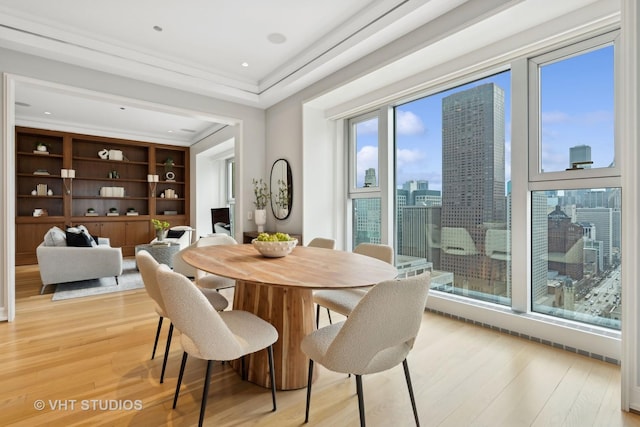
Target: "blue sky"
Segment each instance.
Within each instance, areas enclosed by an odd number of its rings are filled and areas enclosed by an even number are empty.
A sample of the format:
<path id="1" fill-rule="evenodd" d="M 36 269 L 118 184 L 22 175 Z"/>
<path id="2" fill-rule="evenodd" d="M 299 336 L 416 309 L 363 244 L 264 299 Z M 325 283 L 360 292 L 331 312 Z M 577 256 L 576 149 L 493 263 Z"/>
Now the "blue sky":
<path id="1" fill-rule="evenodd" d="M 542 168 L 547 171 L 561 171 L 569 166 L 569 148 L 580 144 L 591 145 L 594 167 L 607 167 L 613 160 L 613 47 L 606 47 L 589 53 L 544 66 L 541 72 L 542 152 Z M 409 180 L 428 180 L 430 189 L 441 190 L 441 157 L 442 99 L 450 94 L 492 81 L 505 91 L 505 173 L 507 182 L 510 178 L 511 121 L 510 72 L 509 71 L 405 104 L 396 107 L 397 179 L 398 186 Z M 365 169 L 371 167 L 377 168 L 377 125 L 375 121 L 369 121 L 358 126 L 358 186 L 362 185 Z"/>

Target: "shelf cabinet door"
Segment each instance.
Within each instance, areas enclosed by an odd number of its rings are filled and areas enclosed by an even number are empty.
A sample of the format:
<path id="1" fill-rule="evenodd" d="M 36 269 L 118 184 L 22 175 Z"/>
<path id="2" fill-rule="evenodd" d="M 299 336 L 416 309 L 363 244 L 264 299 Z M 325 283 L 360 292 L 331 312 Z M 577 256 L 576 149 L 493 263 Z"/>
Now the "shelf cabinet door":
<path id="1" fill-rule="evenodd" d="M 126 228 L 125 223 L 121 222 L 105 222 L 107 221 L 101 223 L 101 237 L 107 237 L 110 239 L 110 243 L 112 247 L 124 247 L 126 244 Z"/>
<path id="2" fill-rule="evenodd" d="M 151 239 L 150 236 L 150 225 L 149 221 L 130 221 L 126 223 L 126 245 L 135 247 L 135 245 L 146 243 L 149 243 Z"/>
<path id="3" fill-rule="evenodd" d="M 64 230 L 66 226 L 61 222 L 48 223 L 40 222 L 32 223 L 22 223 L 16 224 L 16 265 L 23 265 L 36 264 L 37 262 L 36 249 L 44 239 L 44 236 L 50 228 L 56 226 Z"/>

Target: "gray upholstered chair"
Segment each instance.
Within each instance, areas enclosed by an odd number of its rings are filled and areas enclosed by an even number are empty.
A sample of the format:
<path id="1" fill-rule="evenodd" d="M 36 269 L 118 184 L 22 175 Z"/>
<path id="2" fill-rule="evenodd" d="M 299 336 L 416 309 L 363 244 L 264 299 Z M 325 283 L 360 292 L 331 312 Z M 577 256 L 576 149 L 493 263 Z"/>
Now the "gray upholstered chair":
<path id="1" fill-rule="evenodd" d="M 151 359 L 154 358 L 161 329 L 164 317 L 167 317 L 165 306 L 157 283 L 156 272 L 160 264 L 146 251 L 142 250 L 136 253 L 136 260 L 146 291 L 155 304 L 155 310 L 159 317 L 157 329 Z M 207 299 L 213 308 L 219 311 L 224 310 L 228 305 L 228 300 L 223 296 L 218 293 L 214 293 L 203 291 Z M 161 375 L 159 383 L 163 383 L 164 376 L 170 347 L 173 329 L 173 322 L 170 325 L 166 343 Z"/>
<path id="2" fill-rule="evenodd" d="M 420 327 L 430 286 L 430 272 L 413 277 L 382 282 L 371 288 L 352 311 L 346 321 L 324 327 L 313 332 L 305 337 L 301 344 L 301 349 L 310 359 L 309 363 L 305 423 L 309 420 L 310 401 L 314 361 L 335 372 L 355 374 L 361 426 L 365 426 L 365 411 L 361 376 L 388 370 L 402 362 L 416 425 L 420 425 L 406 358 L 413 346 Z"/>
<path id="3" fill-rule="evenodd" d="M 307 246 L 310 247 L 314 247 L 326 249 L 335 249 L 336 241 L 333 239 L 316 237 L 309 242 Z"/>
<path id="4" fill-rule="evenodd" d="M 176 406 L 183 375 L 188 355 L 208 361 L 206 370 L 199 422 L 200 427 L 204 418 L 210 379 L 212 361 L 229 361 L 241 358 L 248 354 L 267 349 L 268 354 L 273 412 L 276 408 L 275 381 L 272 344 L 278 340 L 278 332 L 271 324 L 248 312 L 237 310 L 224 311 L 219 313 L 214 310 L 195 284 L 182 275 L 171 271 L 167 266 L 163 265 L 157 269 L 157 279 L 167 312 L 172 321 L 181 332 L 181 341 L 184 351 L 172 408 Z"/>
<path id="5" fill-rule="evenodd" d="M 235 280 L 211 274 L 201 270 L 196 270 L 195 281 L 198 286 L 203 289 L 216 290 L 234 287 L 235 285 Z M 196 243 L 198 247 L 217 245 L 228 245 L 237 244 L 237 242 L 234 238 L 226 234 L 219 233 L 200 238 Z"/>
<path id="6" fill-rule="evenodd" d="M 347 317 L 352 310 L 366 293 L 369 288 L 356 288 L 354 289 L 324 290 L 313 291 L 313 302 L 317 304 L 316 313 L 316 328 L 319 327 L 320 306 L 326 307 L 330 323 L 332 323 L 331 318 L 330 311 L 336 312 Z M 392 247 L 384 244 L 362 243 L 357 245 L 353 252 L 375 258 L 391 264 L 394 262 L 394 252 Z"/>
<path id="7" fill-rule="evenodd" d="M 196 283 L 200 288 L 215 291 L 221 289 L 230 288 L 235 286 L 235 280 L 211 274 L 195 268 L 186 263 L 182 258 L 182 253 L 192 248 L 216 245 L 222 245 L 237 244 L 237 240 L 226 234 L 218 233 L 202 237 L 188 247 L 176 253 L 173 259 L 173 270 L 190 278 L 194 278 Z"/>

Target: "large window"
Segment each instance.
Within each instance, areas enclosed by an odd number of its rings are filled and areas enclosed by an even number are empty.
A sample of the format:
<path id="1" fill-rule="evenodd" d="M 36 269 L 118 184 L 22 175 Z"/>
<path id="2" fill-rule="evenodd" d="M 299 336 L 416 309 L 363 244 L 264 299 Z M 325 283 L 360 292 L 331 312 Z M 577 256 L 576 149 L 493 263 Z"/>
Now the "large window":
<path id="1" fill-rule="evenodd" d="M 531 309 L 537 312 L 620 330 L 621 310 L 620 253 L 622 199 L 617 165 L 614 129 L 614 97 L 615 34 L 609 34 L 533 58 L 530 62 L 530 75 L 533 82 L 529 96 L 532 107 L 531 123 L 532 137 L 530 143 L 540 154 L 531 165 L 531 215 L 533 227 L 531 255 Z"/>
<path id="2" fill-rule="evenodd" d="M 349 226 L 354 246 L 361 242 L 393 242 L 396 252 L 396 264 L 400 273 L 432 269 L 432 290 L 511 307 L 518 312 L 525 311 L 620 330 L 620 291 L 621 191 L 620 172 L 614 130 L 616 32 L 608 33 L 531 58 L 519 58 L 504 72 L 469 80 L 466 84 L 433 89 L 425 96 L 382 106 L 378 110 L 349 120 L 350 173 L 349 194 L 351 213 Z M 512 113 L 518 117 L 519 129 L 511 129 Z M 512 169 L 512 151 L 519 164 Z M 512 147 L 511 134 L 518 140 Z M 392 116 L 391 125 L 384 125 Z"/>
<path id="3" fill-rule="evenodd" d="M 395 108 L 396 249 L 399 268 L 404 269 L 426 262 L 432 270 L 432 288 L 474 298 L 508 304 L 510 300 L 510 236 L 508 180 L 510 176 L 509 145 L 505 130 L 510 127 L 510 72 L 506 71 L 477 81 L 400 105 Z"/>
<path id="4" fill-rule="evenodd" d="M 349 120 L 350 159 L 355 168 L 350 168 L 350 192 L 352 212 L 352 222 L 351 226 L 352 234 L 352 248 L 361 243 L 382 243 L 381 236 L 381 217 L 382 213 L 381 196 L 379 185 L 379 146 L 380 142 L 379 133 L 379 119 L 375 112 Z"/>

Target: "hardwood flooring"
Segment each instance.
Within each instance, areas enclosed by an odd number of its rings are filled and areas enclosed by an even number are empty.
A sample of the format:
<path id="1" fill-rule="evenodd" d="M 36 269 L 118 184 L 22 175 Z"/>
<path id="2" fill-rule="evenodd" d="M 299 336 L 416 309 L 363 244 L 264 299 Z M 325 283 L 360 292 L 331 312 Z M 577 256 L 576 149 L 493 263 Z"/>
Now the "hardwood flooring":
<path id="1" fill-rule="evenodd" d="M 144 289 L 88 298 L 51 302 L 51 293 L 39 295 L 40 282 L 36 265 L 17 267 L 17 315 L 14 323 L 0 322 L 0 426 L 62 426 L 85 425 L 136 426 L 188 426 L 197 424 L 202 390 L 205 362 L 189 358 L 177 410 L 171 407 L 182 352 L 177 334 L 174 338 L 164 384 L 159 383 L 167 325 L 163 331 L 155 359 L 150 358 L 158 318 Z M 426 312 L 419 337 L 408 359 L 422 426 L 640 426 L 640 416 L 620 411 L 620 370 L 617 366 Z M 272 414 L 269 390 L 242 381 L 229 366 L 215 363 L 206 412 L 205 426 L 301 426 L 304 419 L 306 390 L 277 392 L 278 410 Z M 402 368 L 397 367 L 384 373 L 367 376 L 363 379 L 367 420 L 370 426 L 414 426 Z M 320 369 L 313 390 L 309 426 L 358 426 L 358 412 L 354 378 Z M 44 410 L 34 408 L 38 401 L 44 402 Z M 233 297 L 230 290 L 224 296 Z"/>

